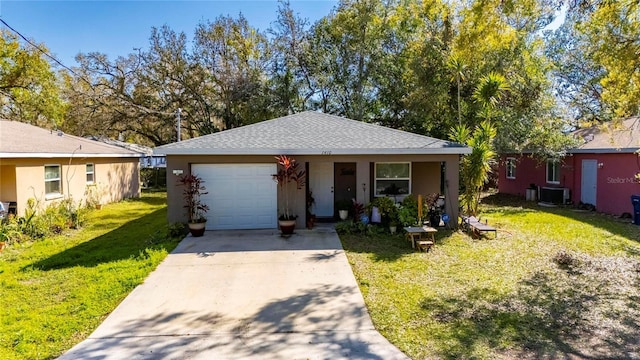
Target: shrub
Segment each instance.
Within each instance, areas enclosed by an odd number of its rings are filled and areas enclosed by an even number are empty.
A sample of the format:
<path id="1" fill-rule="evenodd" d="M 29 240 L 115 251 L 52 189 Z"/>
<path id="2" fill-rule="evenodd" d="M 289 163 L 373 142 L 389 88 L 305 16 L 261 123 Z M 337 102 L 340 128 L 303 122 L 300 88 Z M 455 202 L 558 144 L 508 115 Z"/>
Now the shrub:
<path id="1" fill-rule="evenodd" d="M 24 240 L 24 234 L 22 233 L 20 225 L 18 221 L 19 219 L 12 214 L 5 218 L 0 224 L 0 242 L 5 242 L 9 245 L 20 242 Z"/>
<path id="2" fill-rule="evenodd" d="M 404 198 L 399 207 L 398 214 L 399 222 L 404 226 L 409 226 L 419 224 L 420 222 L 418 218 L 418 202 L 413 195 L 409 195 Z"/>
<path id="3" fill-rule="evenodd" d="M 338 234 L 363 234 L 367 233 L 371 226 L 363 223 L 359 221 L 344 221 L 337 223 L 335 229 Z"/>
<path id="4" fill-rule="evenodd" d="M 382 225 L 386 227 L 392 222 L 398 223 L 398 209 L 395 203 L 391 198 L 387 197 L 377 197 L 372 201 L 368 204 L 366 208 L 368 213 L 371 213 L 373 207 L 377 207 L 380 213 Z"/>

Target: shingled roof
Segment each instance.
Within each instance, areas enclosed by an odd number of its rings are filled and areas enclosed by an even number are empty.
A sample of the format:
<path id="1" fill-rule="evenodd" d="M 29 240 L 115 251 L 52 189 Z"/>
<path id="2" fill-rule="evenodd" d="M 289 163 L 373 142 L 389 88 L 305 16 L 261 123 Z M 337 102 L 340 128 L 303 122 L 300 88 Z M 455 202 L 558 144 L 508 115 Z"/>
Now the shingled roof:
<path id="1" fill-rule="evenodd" d="M 154 153 L 170 155 L 244 155 L 248 154 L 269 155 L 277 154 L 298 155 L 319 155 L 323 154 L 340 155 L 381 154 L 465 154 L 470 152 L 469 148 L 460 144 L 336 116 L 312 111 L 303 112 L 187 140 L 154 148 Z"/>
<path id="2" fill-rule="evenodd" d="M 36 158 L 77 157 L 141 157 L 142 154 L 119 147 L 63 133 L 62 131 L 48 130 L 28 124 L 16 121 L 0 120 L 0 158 Z"/>
<path id="3" fill-rule="evenodd" d="M 573 153 L 613 152 L 634 152 L 640 149 L 640 118 L 636 117 L 632 117 L 624 120 L 618 123 L 607 123 L 577 130 L 572 133 L 575 136 L 584 140 L 583 144 L 569 151 Z"/>

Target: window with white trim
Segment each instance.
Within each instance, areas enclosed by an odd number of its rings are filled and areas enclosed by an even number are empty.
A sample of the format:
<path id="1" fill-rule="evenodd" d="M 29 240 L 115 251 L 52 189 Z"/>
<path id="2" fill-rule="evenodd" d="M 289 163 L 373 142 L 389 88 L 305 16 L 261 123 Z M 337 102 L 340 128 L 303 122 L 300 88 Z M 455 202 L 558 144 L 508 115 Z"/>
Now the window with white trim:
<path id="1" fill-rule="evenodd" d="M 506 158 L 506 178 L 509 179 L 516 179 L 516 159 L 511 157 L 507 157 L 509 158 Z"/>
<path id="2" fill-rule="evenodd" d="M 60 165 L 45 165 L 45 195 L 48 196 L 57 195 L 61 195 L 61 169 Z"/>
<path id="3" fill-rule="evenodd" d="M 92 163 L 87 163 L 86 166 L 86 183 L 89 184 L 93 184 L 95 180 L 94 164 Z"/>
<path id="4" fill-rule="evenodd" d="M 559 162 L 550 160 L 548 162 L 547 160 L 546 182 L 548 183 L 555 184 L 559 184 L 559 178 L 560 166 Z"/>
<path id="5" fill-rule="evenodd" d="M 388 163 L 375 163 L 375 196 L 407 195 L 411 192 L 411 162 L 390 162 Z"/>

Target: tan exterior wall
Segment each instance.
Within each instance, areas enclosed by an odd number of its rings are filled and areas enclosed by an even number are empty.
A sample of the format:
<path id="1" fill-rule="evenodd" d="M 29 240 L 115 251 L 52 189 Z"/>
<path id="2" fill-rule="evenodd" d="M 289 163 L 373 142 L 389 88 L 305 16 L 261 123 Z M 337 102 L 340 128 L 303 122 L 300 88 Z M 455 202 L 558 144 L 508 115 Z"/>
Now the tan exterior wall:
<path id="1" fill-rule="evenodd" d="M 0 165 L 0 201 L 8 202 L 11 201 L 15 201 L 17 196 L 16 191 L 16 175 L 15 166 L 11 165 Z"/>
<path id="2" fill-rule="evenodd" d="M 100 194 L 102 204 L 121 200 L 125 198 L 137 197 L 140 195 L 139 158 L 96 158 L 74 159 L 70 164 L 68 158 L 53 158 L 49 159 L 2 159 L 2 168 L 9 167 L 15 168 L 13 182 L 3 174 L 1 186 L 3 201 L 16 201 L 18 214 L 23 215 L 28 199 L 33 198 L 38 200 L 42 208 L 70 196 L 74 201 L 84 203 L 87 185 L 86 172 L 86 163 L 94 163 L 94 183 Z M 47 197 L 45 194 L 44 165 L 61 165 L 61 196 Z M 13 198 L 5 200 L 5 188 L 15 188 Z M 10 190 L 6 190 L 7 197 L 11 194 Z"/>
<path id="3" fill-rule="evenodd" d="M 441 193 L 441 167 L 440 162 L 414 162 L 412 165 L 411 173 L 412 193 L 417 195 L 419 194 L 424 195 L 436 193 Z"/>
<path id="4" fill-rule="evenodd" d="M 333 156 L 307 155 L 309 156 L 293 156 L 303 167 L 305 162 L 356 162 L 356 183 L 357 189 L 356 194 L 358 202 L 367 203 L 370 189 L 370 162 L 396 162 L 407 161 L 414 162 L 412 169 L 412 180 L 413 192 L 425 194 L 430 193 L 440 193 L 440 165 L 442 161 L 446 162 L 446 178 L 448 185 L 445 190 L 448 199 L 444 208 L 451 217 L 452 221 L 457 218 L 458 210 L 458 169 L 459 155 L 357 155 L 349 156 L 345 155 Z M 225 163 L 276 163 L 275 157 L 271 155 L 254 155 L 240 156 L 236 155 L 222 156 L 188 155 L 168 155 L 167 160 L 167 187 L 168 219 L 169 223 L 178 222 L 186 222 L 186 216 L 183 207 L 182 191 L 178 183 L 178 176 L 173 174 L 173 170 L 181 171 L 185 174 L 190 173 L 190 164 Z M 297 227 L 304 227 L 305 218 L 305 190 L 299 190 L 296 195 L 294 212 L 299 215 L 297 223 Z M 367 188 L 366 195 L 361 189 L 363 182 Z M 281 200 L 279 193 L 278 204 L 278 209 L 280 209 Z"/>

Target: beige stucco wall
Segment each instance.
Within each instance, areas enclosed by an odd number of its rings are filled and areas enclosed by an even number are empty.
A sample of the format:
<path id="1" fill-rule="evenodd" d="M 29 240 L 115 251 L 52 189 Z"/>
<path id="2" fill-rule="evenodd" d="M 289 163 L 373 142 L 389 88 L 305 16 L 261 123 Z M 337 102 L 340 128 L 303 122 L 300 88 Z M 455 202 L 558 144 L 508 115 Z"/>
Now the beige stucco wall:
<path id="1" fill-rule="evenodd" d="M 86 163 L 94 163 L 94 185 L 99 191 L 102 204 L 121 200 L 125 198 L 138 197 L 140 193 L 139 166 L 139 158 L 93 158 L 73 159 L 70 163 L 68 158 L 52 158 L 50 159 L 2 159 L 2 168 L 10 167 L 15 169 L 13 181 L 3 173 L 0 186 L 2 201 L 17 201 L 18 215 L 23 215 L 28 199 L 33 198 L 37 200 L 42 208 L 67 197 L 71 197 L 75 202 L 84 202 L 86 186 Z M 61 196 L 53 197 L 45 197 L 44 165 L 61 165 Z M 14 194 L 9 190 L 4 189 L 14 188 Z"/>
<path id="2" fill-rule="evenodd" d="M 370 162 L 394 162 L 409 161 L 414 163 L 412 167 L 412 181 L 413 193 L 422 194 L 440 192 L 440 162 L 446 162 L 446 178 L 448 185 L 445 190 L 448 199 L 445 206 L 445 210 L 453 219 L 457 219 L 458 209 L 458 169 L 459 155 L 331 155 L 327 156 L 317 155 L 309 155 L 305 156 L 293 156 L 303 167 L 305 162 L 351 162 L 356 163 L 356 183 L 359 190 L 364 182 L 367 190 L 366 197 L 363 191 L 356 191 L 357 201 L 367 204 L 370 185 Z M 169 223 L 186 221 L 186 215 L 183 208 L 182 190 L 178 183 L 178 176 L 172 174 L 174 170 L 182 170 L 185 174 L 190 173 L 190 164 L 225 163 L 276 163 L 275 157 L 270 155 L 240 156 L 168 155 L 167 160 L 167 187 L 168 219 Z M 305 189 L 297 191 L 294 212 L 299 215 L 297 223 L 298 227 L 304 227 L 305 203 Z M 278 203 L 279 210 L 281 200 L 279 195 Z"/>
<path id="3" fill-rule="evenodd" d="M 11 201 L 15 201 L 16 197 L 16 173 L 14 165 L 0 165 L 0 201 L 4 201 L 7 202 Z"/>
<path id="4" fill-rule="evenodd" d="M 440 187 L 441 179 L 441 169 L 440 162 L 414 162 L 411 169 L 412 187 L 412 193 L 418 195 L 425 195 L 435 193 L 440 193 L 441 185 Z"/>

